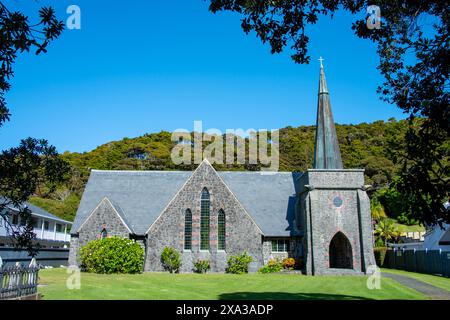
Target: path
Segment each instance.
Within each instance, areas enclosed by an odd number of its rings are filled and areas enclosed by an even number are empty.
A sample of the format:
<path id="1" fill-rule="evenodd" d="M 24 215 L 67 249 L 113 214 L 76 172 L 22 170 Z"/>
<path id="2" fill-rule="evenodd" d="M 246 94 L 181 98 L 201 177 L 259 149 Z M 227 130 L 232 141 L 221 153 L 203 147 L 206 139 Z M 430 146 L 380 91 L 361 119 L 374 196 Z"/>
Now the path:
<path id="1" fill-rule="evenodd" d="M 381 273 L 384 277 L 392 279 L 398 282 L 403 285 L 415 290 L 428 296 L 434 300 L 450 300 L 450 292 L 426 283 L 406 276 L 396 274 L 386 273 Z"/>

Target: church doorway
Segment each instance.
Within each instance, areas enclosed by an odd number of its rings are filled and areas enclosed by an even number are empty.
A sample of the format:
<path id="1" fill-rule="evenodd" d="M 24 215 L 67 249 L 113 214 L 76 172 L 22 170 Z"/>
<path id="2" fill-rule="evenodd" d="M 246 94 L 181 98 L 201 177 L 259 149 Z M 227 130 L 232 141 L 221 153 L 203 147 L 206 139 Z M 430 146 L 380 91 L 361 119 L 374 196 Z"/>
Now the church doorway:
<path id="1" fill-rule="evenodd" d="M 353 269 L 353 261 L 352 248 L 350 243 L 348 239 L 342 232 L 338 232 L 333 238 L 330 243 L 329 250 L 329 260 L 330 268 L 347 269 Z"/>

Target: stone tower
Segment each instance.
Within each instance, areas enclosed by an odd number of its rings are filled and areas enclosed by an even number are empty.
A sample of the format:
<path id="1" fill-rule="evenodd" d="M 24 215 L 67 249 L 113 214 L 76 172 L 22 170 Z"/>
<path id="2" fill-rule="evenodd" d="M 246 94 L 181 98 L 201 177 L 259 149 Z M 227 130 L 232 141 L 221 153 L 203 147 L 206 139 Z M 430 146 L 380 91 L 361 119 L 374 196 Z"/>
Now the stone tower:
<path id="1" fill-rule="evenodd" d="M 373 235 L 370 202 L 364 184 L 364 169 L 343 169 L 342 161 L 337 137 L 323 65 L 321 62 L 318 101 L 314 169 L 310 169 L 299 178 L 300 185 L 298 211 L 298 225 L 303 234 L 303 254 L 305 261 L 305 272 L 310 275 L 333 274 L 365 274 L 369 266 L 375 264 L 373 249 Z"/>

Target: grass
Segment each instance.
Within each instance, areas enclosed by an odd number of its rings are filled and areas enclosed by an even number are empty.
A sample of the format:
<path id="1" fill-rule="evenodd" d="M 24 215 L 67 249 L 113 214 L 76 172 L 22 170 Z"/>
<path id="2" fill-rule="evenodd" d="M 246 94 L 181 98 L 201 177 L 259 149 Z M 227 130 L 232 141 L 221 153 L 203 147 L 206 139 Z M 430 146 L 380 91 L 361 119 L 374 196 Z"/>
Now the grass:
<path id="1" fill-rule="evenodd" d="M 266 275 L 260 274 L 236 275 L 222 274 L 180 274 L 174 275 L 162 273 L 149 273 L 138 275 L 102 275 L 81 273 L 81 290 L 67 290 L 66 283 L 69 276 L 64 269 L 48 269 L 40 271 L 40 284 L 39 291 L 45 300 L 163 300 L 355 300 L 375 299 L 379 300 L 398 299 L 428 299 L 428 297 L 416 291 L 401 285 L 390 279 L 382 278 L 382 286 L 380 290 L 369 290 L 366 285 L 367 277 L 361 276 L 326 276 L 316 277 L 296 275 L 270 274 Z"/>
<path id="2" fill-rule="evenodd" d="M 398 230 L 398 231 L 403 233 L 404 231 L 405 233 L 412 232 L 426 232 L 425 227 L 424 227 L 420 225 L 412 225 L 410 226 L 398 223 L 398 222 L 393 223 Z"/>
<path id="3" fill-rule="evenodd" d="M 429 284 L 442 289 L 446 290 L 450 292 L 450 278 L 445 278 L 445 277 L 426 274 L 417 273 L 400 270 L 394 269 L 384 269 L 383 267 L 382 272 L 383 272 L 401 275 L 407 276 L 415 279 Z"/>

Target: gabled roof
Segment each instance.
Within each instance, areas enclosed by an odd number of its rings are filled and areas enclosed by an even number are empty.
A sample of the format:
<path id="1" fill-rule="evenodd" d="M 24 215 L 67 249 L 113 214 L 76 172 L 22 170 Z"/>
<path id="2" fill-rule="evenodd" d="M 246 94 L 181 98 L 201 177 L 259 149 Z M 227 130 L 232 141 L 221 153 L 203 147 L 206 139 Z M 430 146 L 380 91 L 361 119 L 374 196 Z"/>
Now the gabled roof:
<path id="1" fill-rule="evenodd" d="M 105 171 L 93 170 L 86 187 L 72 229 L 77 231 L 83 223 L 102 200 L 106 197 L 119 212 L 130 228 L 138 235 L 143 235 L 155 221 L 193 173 L 192 172 L 170 171 Z M 220 177 L 263 232 L 265 236 L 276 236 L 281 237 L 294 235 L 293 222 L 295 214 L 297 173 L 285 173 L 263 174 L 259 172 L 217 172 Z"/>
<path id="2" fill-rule="evenodd" d="M 115 208 L 120 208 L 121 215 L 132 230 L 137 234 L 144 234 L 148 228 L 159 215 L 181 187 L 191 174 L 191 172 L 151 171 L 106 171 L 92 170 L 78 209 L 72 230 L 77 230 L 85 220 L 105 197 L 109 199 Z"/>

